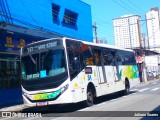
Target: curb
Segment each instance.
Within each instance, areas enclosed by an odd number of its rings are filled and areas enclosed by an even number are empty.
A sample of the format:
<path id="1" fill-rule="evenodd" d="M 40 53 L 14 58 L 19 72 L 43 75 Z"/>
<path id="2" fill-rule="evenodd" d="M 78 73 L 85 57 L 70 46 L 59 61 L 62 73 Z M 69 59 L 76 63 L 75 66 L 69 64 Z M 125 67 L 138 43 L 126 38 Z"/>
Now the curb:
<path id="1" fill-rule="evenodd" d="M 142 84 L 148 84 L 153 82 L 160 81 L 160 79 L 152 79 L 154 80 L 150 80 L 146 82 L 142 82 Z"/>
<path id="2" fill-rule="evenodd" d="M 152 79 L 154 80 L 150 80 L 146 82 L 140 82 L 140 84 L 138 86 L 150 84 L 154 82 L 160 81 L 160 79 Z"/>
<path id="3" fill-rule="evenodd" d="M 0 109 L 0 111 L 15 111 L 19 112 L 26 108 L 27 108 L 29 107 L 24 104 L 19 104 L 21 105 L 16 105 L 8 107 L 3 107 L 5 108 Z"/>

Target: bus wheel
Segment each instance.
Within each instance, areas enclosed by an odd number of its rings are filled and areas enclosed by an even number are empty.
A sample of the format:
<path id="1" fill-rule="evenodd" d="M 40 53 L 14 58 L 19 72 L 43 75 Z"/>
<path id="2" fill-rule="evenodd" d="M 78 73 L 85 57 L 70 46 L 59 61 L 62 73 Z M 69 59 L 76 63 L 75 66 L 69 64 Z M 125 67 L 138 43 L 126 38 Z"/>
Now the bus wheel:
<path id="1" fill-rule="evenodd" d="M 87 98 L 86 102 L 85 102 L 88 107 L 93 105 L 94 97 L 92 89 L 88 89 L 87 92 Z"/>
<path id="2" fill-rule="evenodd" d="M 125 86 L 124 95 L 128 95 L 130 93 L 130 89 L 129 82 L 127 81 L 125 81 Z"/>

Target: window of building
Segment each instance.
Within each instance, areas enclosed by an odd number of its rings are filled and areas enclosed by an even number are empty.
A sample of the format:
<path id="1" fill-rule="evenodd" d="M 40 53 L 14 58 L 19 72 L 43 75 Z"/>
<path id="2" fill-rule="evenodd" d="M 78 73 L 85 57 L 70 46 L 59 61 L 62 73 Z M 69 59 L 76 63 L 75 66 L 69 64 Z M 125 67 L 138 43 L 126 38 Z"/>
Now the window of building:
<path id="1" fill-rule="evenodd" d="M 52 12 L 53 22 L 59 24 L 59 18 L 58 15 L 59 17 L 60 6 L 57 5 L 52 3 Z"/>
<path id="2" fill-rule="evenodd" d="M 0 89 L 15 88 L 20 87 L 21 83 L 20 67 L 20 60 L 18 58 L 18 56 L 14 58 L 5 58 L 5 57 L 1 59 L 0 60 Z"/>
<path id="3" fill-rule="evenodd" d="M 65 10 L 63 21 L 62 23 L 63 25 L 64 26 L 72 28 L 77 29 L 77 23 L 78 13 L 76 13 L 70 10 L 66 9 Z"/>

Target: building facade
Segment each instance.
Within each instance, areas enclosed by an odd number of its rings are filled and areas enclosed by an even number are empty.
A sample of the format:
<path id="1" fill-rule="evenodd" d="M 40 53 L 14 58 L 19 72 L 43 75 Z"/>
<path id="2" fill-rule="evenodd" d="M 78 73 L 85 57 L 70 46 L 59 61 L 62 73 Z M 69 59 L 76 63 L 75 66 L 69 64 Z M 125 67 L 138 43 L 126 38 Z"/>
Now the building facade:
<path id="1" fill-rule="evenodd" d="M 149 12 L 146 13 L 147 26 L 147 30 L 149 43 L 149 48 L 155 50 L 153 49 L 157 49 L 160 48 L 160 20 L 159 9 L 157 8 L 151 8 Z"/>
<path id="2" fill-rule="evenodd" d="M 141 46 L 141 29 L 139 24 L 140 18 L 140 16 L 138 15 L 126 15 L 124 16 L 119 17 L 121 18 L 117 18 L 113 19 L 114 32 L 115 40 L 115 45 L 119 47 L 128 48 L 136 48 Z"/>
<path id="3" fill-rule="evenodd" d="M 0 16 L 1 14 L 0 20 L 3 21 L 9 22 L 15 25 L 24 26 L 22 27 L 32 28 L 40 30 L 44 30 L 56 33 L 65 36 L 73 38 L 80 39 L 88 41 L 93 41 L 92 24 L 91 10 L 91 6 L 85 3 L 80 0 L 73 0 L 69 2 L 67 1 L 69 0 L 47 0 L 49 1 L 44 0 L 40 0 L 36 1 L 30 0 L 23 1 L 17 0 L 0 0 L 1 12 Z"/>
<path id="4" fill-rule="evenodd" d="M 16 94 L 20 92 L 21 76 L 20 63 L 20 56 L 19 58 L 20 49 L 27 44 L 47 38 L 62 37 L 64 36 L 91 42 L 93 41 L 92 23 L 91 10 L 91 6 L 85 3 L 80 0 L 73 0 L 69 2 L 66 0 L 40 0 L 36 1 L 32 0 L 0 0 L 0 93 L 6 94 L 8 95 L 1 95 L 0 97 L 1 101 L 0 106 L 10 103 L 15 103 L 13 102 L 21 99 L 21 94 Z M 14 90 L 18 88 L 19 91 Z"/>

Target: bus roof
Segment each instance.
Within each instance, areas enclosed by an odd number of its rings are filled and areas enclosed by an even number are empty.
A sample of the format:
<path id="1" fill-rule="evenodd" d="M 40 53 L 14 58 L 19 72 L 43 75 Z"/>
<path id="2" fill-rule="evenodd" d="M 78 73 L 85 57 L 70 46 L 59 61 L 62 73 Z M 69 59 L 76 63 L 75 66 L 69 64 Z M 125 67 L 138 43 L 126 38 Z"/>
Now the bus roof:
<path id="1" fill-rule="evenodd" d="M 80 41 L 85 44 L 96 46 L 103 47 L 116 49 L 121 50 L 127 51 L 134 52 L 133 50 L 129 49 L 122 48 L 115 46 L 107 44 L 96 43 L 84 41 L 83 40 L 79 40 L 65 37 L 67 38 L 65 39 L 72 39 L 70 40 Z"/>
<path id="2" fill-rule="evenodd" d="M 68 39 L 81 42 L 85 44 L 90 45 L 101 47 L 103 47 L 115 49 L 127 51 L 134 52 L 133 50 L 129 49 L 122 48 L 115 46 L 107 44 L 96 43 L 90 42 L 85 41 L 72 38 L 66 37 L 60 37 L 56 38 L 52 38 L 46 39 L 32 43 L 31 43 L 25 46 L 31 45 L 37 43 L 44 42 L 49 40 L 60 39 L 64 39 L 62 38 L 67 39 Z"/>
<path id="3" fill-rule="evenodd" d="M 107 44 L 95 43 L 83 41 L 84 44 L 88 44 L 101 47 L 111 48 L 115 49 L 128 51 L 133 52 L 133 50 L 129 49 L 121 48 L 111 45 Z"/>

